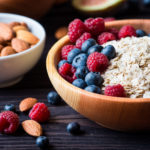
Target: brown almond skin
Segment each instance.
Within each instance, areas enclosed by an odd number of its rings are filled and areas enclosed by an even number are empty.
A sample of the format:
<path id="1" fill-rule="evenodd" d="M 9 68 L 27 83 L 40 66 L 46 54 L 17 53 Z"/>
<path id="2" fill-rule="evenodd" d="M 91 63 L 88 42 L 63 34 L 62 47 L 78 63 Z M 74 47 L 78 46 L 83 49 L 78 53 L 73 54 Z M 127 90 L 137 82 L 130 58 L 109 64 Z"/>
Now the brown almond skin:
<path id="1" fill-rule="evenodd" d="M 23 51 L 31 47 L 30 46 L 27 42 L 26 42 L 22 40 L 17 38 L 13 38 L 11 42 L 12 47 L 17 53 L 18 51 L 18 53 Z"/>
<path id="2" fill-rule="evenodd" d="M 55 33 L 55 38 L 58 39 L 62 38 L 63 36 L 67 35 L 68 30 L 67 27 L 61 27 L 57 29 Z"/>
<path id="3" fill-rule="evenodd" d="M 22 122 L 22 126 L 25 132 L 32 136 L 33 136 L 37 137 L 42 135 L 42 129 L 41 125 L 37 122 L 33 120 L 26 120 Z"/>
<path id="4" fill-rule="evenodd" d="M 5 44 L 5 42 L 4 38 L 0 36 L 0 44 L 3 44 L 1 45 Z"/>
<path id="5" fill-rule="evenodd" d="M 6 56 L 11 55 L 16 53 L 12 47 L 11 46 L 8 46 L 4 47 L 1 51 L 1 56 Z"/>
<path id="6" fill-rule="evenodd" d="M 21 101 L 19 105 L 19 110 L 22 112 L 26 111 L 32 108 L 35 103 L 37 103 L 38 100 L 35 98 L 28 97 L 30 98 L 26 98 Z"/>
<path id="7" fill-rule="evenodd" d="M 22 25 L 17 25 L 13 27 L 14 32 L 16 32 L 20 30 L 24 30 L 29 31 L 28 28 Z"/>
<path id="8" fill-rule="evenodd" d="M 15 26 L 20 25 L 22 24 L 19 22 L 10 22 L 8 25 L 12 28 Z"/>
<path id="9" fill-rule="evenodd" d="M 3 48 L 4 48 L 3 45 L 0 44 L 0 53 Z"/>

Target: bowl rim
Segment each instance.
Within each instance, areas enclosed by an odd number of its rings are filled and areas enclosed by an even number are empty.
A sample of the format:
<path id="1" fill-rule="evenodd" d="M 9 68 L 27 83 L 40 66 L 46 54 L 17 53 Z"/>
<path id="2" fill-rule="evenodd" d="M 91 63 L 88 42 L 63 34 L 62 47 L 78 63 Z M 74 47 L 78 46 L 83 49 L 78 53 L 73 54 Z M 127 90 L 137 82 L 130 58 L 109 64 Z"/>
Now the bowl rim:
<path id="1" fill-rule="evenodd" d="M 26 54 L 30 53 L 34 50 L 41 45 L 46 38 L 46 32 L 43 26 L 37 21 L 31 18 L 26 16 L 20 15 L 13 13 L 0 13 L 0 18 L 1 16 L 4 17 L 11 17 L 9 18 L 14 17 L 18 17 L 23 19 L 28 20 L 35 23 L 37 27 L 38 25 L 40 29 L 40 30 L 42 33 L 41 39 L 40 37 L 39 40 L 40 38 L 39 42 L 32 47 L 31 47 L 28 49 L 24 51 L 14 54 L 2 57 L 0 57 L 0 61 L 10 59 L 12 59 L 16 57 L 19 57 Z"/>
<path id="2" fill-rule="evenodd" d="M 77 87 L 73 85 L 67 81 L 59 74 L 57 68 L 57 64 L 56 66 L 53 58 L 57 55 L 56 54 L 59 50 L 60 52 L 60 48 L 67 43 L 70 43 L 68 35 L 66 35 L 55 43 L 50 49 L 47 55 L 46 62 L 46 67 L 49 78 L 50 78 L 49 67 L 52 67 L 54 72 L 55 72 L 55 78 L 56 78 L 61 81 L 59 82 L 64 82 L 64 84 L 68 87 L 77 91 L 80 93 L 83 93 L 84 91 L 84 95 L 85 95 L 92 98 L 93 97 L 99 99 L 101 99 L 113 102 L 122 103 L 150 103 L 150 98 L 134 98 L 122 97 L 118 97 L 108 96 L 100 94 L 89 92 L 83 89 Z M 123 20 L 119 20 L 111 22 L 108 22 L 107 25 L 109 26 L 120 23 L 125 22 L 135 22 L 139 21 L 143 22 L 143 20 L 146 20 L 150 22 L 150 19 L 125 19 Z"/>

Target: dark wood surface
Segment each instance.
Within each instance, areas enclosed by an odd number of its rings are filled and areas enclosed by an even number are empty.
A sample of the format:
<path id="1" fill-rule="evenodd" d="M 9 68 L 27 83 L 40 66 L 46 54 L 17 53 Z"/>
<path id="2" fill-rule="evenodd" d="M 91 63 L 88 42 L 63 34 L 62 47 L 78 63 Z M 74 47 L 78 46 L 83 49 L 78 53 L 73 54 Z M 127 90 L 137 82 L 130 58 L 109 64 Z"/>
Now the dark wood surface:
<path id="1" fill-rule="evenodd" d="M 57 28 L 61 26 L 66 25 L 75 18 L 85 18 L 72 9 L 69 4 L 65 4 L 60 6 L 55 6 L 45 17 L 41 18 L 40 22 L 45 28 L 47 33 L 47 37 L 45 49 L 41 59 L 34 69 L 29 72 L 20 83 L 10 88 L 0 89 L 0 110 L 3 110 L 4 105 L 11 103 L 16 105 L 18 110 L 18 105 L 20 101 L 24 98 L 29 97 L 36 97 L 40 102 L 44 102 L 48 105 L 51 112 L 51 118 L 49 122 L 42 125 L 45 134 L 49 139 L 50 145 L 48 149 L 57 150 L 109 150 L 107 149 L 116 150 L 150 150 L 150 133 L 126 133 L 118 132 L 106 129 L 87 119 L 76 112 L 71 108 L 64 103 L 58 106 L 53 106 L 48 104 L 46 96 L 49 91 L 54 90 L 48 78 L 46 71 L 45 62 L 47 53 L 50 48 L 56 41 L 54 37 L 54 32 Z M 40 149 L 35 145 L 35 138 L 28 135 L 20 128 L 15 135 L 0 135 L 0 150 L 36 150 Z M 130 9 L 116 15 L 116 18 L 120 19 L 125 18 L 149 18 L 150 14 L 146 13 L 141 13 Z M 72 121 L 76 121 L 80 123 L 83 134 L 76 136 L 69 135 L 66 131 L 66 124 Z M 28 118 L 28 114 L 20 113 L 20 122 Z"/>

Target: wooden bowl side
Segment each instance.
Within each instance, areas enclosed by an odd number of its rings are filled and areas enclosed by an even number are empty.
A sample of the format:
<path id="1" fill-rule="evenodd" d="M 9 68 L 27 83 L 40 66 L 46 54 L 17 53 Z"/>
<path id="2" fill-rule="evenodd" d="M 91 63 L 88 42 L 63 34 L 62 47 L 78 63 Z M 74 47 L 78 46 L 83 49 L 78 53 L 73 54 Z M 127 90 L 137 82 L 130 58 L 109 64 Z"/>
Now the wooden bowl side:
<path id="1" fill-rule="evenodd" d="M 50 79 L 54 87 L 59 94 L 66 102 L 68 104 L 81 114 L 90 119 L 105 127 L 121 131 L 145 130 L 150 130 L 150 99 L 143 99 L 141 98 L 137 99 L 123 98 L 111 97 L 98 94 L 91 93 L 84 90 L 78 88 L 74 86 L 65 80 L 58 74 L 57 69 L 57 65 L 60 59 L 60 51 L 63 46 L 69 43 L 69 39 L 67 35 L 65 37 L 58 41 L 51 49 L 48 54 L 46 63 L 47 67 L 47 71 Z M 127 24 L 133 25 L 136 28 L 143 29 L 148 32 L 149 30 L 150 32 L 149 26 L 150 28 L 150 20 L 125 20 L 121 21 L 116 21 L 109 23 L 106 24 L 107 27 L 115 27 L 119 28 L 124 25 Z M 137 24 L 138 21 L 138 26 Z"/>

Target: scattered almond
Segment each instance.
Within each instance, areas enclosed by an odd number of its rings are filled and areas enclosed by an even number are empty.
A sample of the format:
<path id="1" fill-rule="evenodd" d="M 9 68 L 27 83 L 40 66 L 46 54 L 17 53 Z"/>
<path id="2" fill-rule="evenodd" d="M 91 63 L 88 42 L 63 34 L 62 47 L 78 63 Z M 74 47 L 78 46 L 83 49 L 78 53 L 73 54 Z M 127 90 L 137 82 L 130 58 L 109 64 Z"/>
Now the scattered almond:
<path id="1" fill-rule="evenodd" d="M 22 112 L 26 111 L 32 108 L 35 103 L 37 103 L 37 99 L 36 98 L 32 98 L 28 97 L 30 98 L 26 98 L 21 101 L 19 105 L 19 110 Z"/>
<path id="2" fill-rule="evenodd" d="M 59 27 L 55 33 L 55 38 L 59 39 L 66 35 L 68 31 L 67 27 L 60 27 L 60 29 Z"/>
<path id="3" fill-rule="evenodd" d="M 24 30 L 28 31 L 28 28 L 22 25 L 17 25 L 13 27 L 13 30 L 16 32 L 20 30 Z"/>
<path id="4" fill-rule="evenodd" d="M 27 133 L 32 136 L 36 136 L 37 137 L 42 135 L 42 129 L 41 125 L 37 122 L 33 120 L 26 120 L 22 122 L 22 126 L 26 133 Z"/>
<path id="5" fill-rule="evenodd" d="M 1 51 L 1 56 L 7 56 L 13 54 L 15 54 L 16 53 L 14 49 L 10 46 L 8 46 L 4 47 Z"/>

